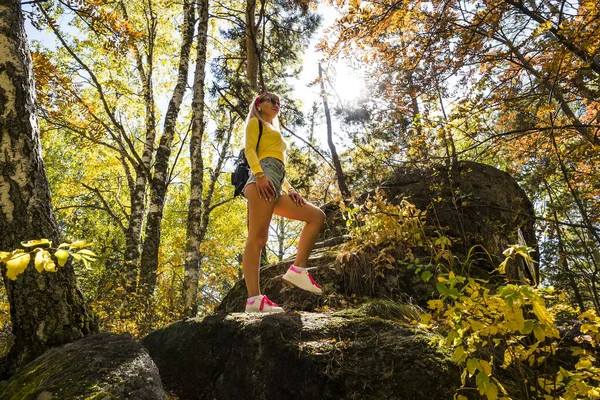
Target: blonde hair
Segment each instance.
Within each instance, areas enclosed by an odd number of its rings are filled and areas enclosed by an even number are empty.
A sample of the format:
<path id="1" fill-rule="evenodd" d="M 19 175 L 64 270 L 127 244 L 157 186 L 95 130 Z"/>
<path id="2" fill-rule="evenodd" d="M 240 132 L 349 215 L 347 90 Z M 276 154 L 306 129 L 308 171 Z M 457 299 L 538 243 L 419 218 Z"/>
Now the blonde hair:
<path id="1" fill-rule="evenodd" d="M 270 99 L 271 96 L 275 96 L 279 99 L 280 97 L 273 93 L 264 92 L 252 101 L 249 107 L 249 112 L 246 119 L 246 127 L 252 118 L 256 118 L 266 124 L 272 125 L 274 127 L 279 130 L 280 128 L 280 123 L 279 118 L 280 117 L 276 116 L 271 123 L 265 120 L 258 109 L 257 104 L 256 105 L 258 99 L 261 102 L 265 100 Z"/>

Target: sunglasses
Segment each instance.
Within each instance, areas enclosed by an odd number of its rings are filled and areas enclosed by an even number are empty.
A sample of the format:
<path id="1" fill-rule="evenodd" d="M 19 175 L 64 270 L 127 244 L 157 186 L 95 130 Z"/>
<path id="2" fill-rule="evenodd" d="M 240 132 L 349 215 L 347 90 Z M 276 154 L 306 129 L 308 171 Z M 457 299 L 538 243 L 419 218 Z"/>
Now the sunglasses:
<path id="1" fill-rule="evenodd" d="M 268 101 L 274 106 L 278 106 L 280 108 L 282 107 L 282 103 L 279 100 L 279 99 L 274 96 L 270 95 L 268 95 L 268 97 L 260 99 L 260 103 Z"/>

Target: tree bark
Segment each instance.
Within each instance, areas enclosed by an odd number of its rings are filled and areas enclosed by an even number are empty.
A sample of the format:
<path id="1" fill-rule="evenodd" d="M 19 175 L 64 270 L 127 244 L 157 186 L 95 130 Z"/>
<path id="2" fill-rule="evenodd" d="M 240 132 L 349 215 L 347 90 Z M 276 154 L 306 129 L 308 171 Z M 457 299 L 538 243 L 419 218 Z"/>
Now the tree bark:
<path id="1" fill-rule="evenodd" d="M 24 29 L 24 23 L 19 0 L 3 1 L 0 7 L 0 233 L 0 249 L 8 251 L 19 248 L 21 241 L 44 238 L 51 240 L 56 247 L 60 242 L 59 231 L 51 209 L 49 189 L 41 154 L 35 99 L 35 87 L 30 54 Z M 76 340 L 97 330 L 97 322 L 76 284 L 73 268 L 69 262 L 55 273 L 38 273 L 32 265 L 14 281 L 8 279 L 3 265 L 2 274 L 8 295 L 15 342 L 3 364 L 0 378 L 8 376 L 16 368 L 29 362 L 50 348 Z"/>
<path id="2" fill-rule="evenodd" d="M 329 148 L 331 152 L 332 159 L 335 167 L 338 184 L 341 193 L 344 198 L 349 198 L 351 195 L 346 183 L 340 160 L 339 159 L 332 136 L 332 125 L 330 113 L 322 75 L 322 68 L 319 62 L 319 74 L 321 89 L 321 93 L 325 114 L 327 126 L 327 136 Z"/>
<path id="3" fill-rule="evenodd" d="M 207 37 L 209 0 L 197 0 L 197 4 L 199 23 L 198 27 L 196 64 L 194 78 L 192 106 L 193 118 L 190 145 L 191 178 L 190 187 L 190 197 L 186 237 L 186 255 L 183 287 L 184 307 L 184 315 L 193 316 L 197 313 L 197 304 L 194 304 L 196 299 L 201 257 L 200 252 L 200 244 L 202 240 L 202 226 L 204 166 L 202 155 L 202 143 L 205 126 L 204 115 L 205 68 L 207 51 Z"/>
<path id="4" fill-rule="evenodd" d="M 154 156 L 154 143 L 156 136 L 156 115 L 153 88 L 153 67 L 154 41 L 156 37 L 156 15 L 149 0 L 147 13 L 149 17 L 148 24 L 148 51 L 146 55 L 146 69 L 142 57 L 136 45 L 134 49 L 136 60 L 136 66 L 142 87 L 145 109 L 145 124 L 146 132 L 141 160 L 135 168 L 136 173 L 135 188 L 130 195 L 130 204 L 131 210 L 129 224 L 126 236 L 126 247 L 124 256 L 125 276 L 125 287 L 128 292 L 135 292 L 137 288 L 137 281 L 139 269 L 142 225 L 146 208 L 146 193 L 152 161 Z M 127 11 L 124 2 L 119 2 L 123 13 L 128 20 Z"/>
<path id="5" fill-rule="evenodd" d="M 257 43 L 257 26 L 255 21 L 256 1 L 258 0 L 247 0 L 246 7 L 246 51 L 247 57 L 246 76 L 251 88 L 255 92 L 259 92 L 258 81 L 258 71 L 260 62 Z"/>
<path id="6" fill-rule="evenodd" d="M 195 13 L 194 0 L 186 0 L 183 5 L 184 21 L 182 29 L 182 45 L 181 49 L 177 83 L 170 101 L 165 119 L 164 128 L 156 154 L 153 176 L 150 189 L 150 203 L 147 218 L 145 239 L 143 245 L 140 267 L 140 290 L 144 293 L 149 295 L 153 293 L 156 283 L 156 275 L 158 267 L 158 259 L 161 234 L 161 225 L 166 195 L 168 187 L 169 171 L 169 160 L 171 153 L 171 148 L 175 134 L 176 123 L 187 84 L 191 46 L 193 41 L 195 24 Z"/>

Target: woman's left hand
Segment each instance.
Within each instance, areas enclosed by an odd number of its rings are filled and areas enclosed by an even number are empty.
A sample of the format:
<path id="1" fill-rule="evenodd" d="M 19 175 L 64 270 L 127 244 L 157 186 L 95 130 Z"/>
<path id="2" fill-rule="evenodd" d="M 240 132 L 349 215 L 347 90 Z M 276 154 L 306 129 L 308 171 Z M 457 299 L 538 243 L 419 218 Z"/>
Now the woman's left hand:
<path id="1" fill-rule="evenodd" d="M 288 194 L 296 204 L 297 205 L 299 206 L 303 206 L 306 202 L 302 196 L 297 192 L 295 191 L 290 191 Z"/>

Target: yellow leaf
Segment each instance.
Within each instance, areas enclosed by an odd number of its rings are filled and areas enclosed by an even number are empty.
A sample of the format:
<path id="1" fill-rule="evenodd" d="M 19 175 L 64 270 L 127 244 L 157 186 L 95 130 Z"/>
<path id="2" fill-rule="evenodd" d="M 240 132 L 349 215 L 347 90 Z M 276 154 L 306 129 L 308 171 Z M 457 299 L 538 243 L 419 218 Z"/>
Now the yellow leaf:
<path id="1" fill-rule="evenodd" d="M 582 324 L 580 328 L 580 331 L 583 333 L 590 332 L 598 332 L 599 330 L 599 325 L 595 324 Z"/>
<path id="2" fill-rule="evenodd" d="M 426 325 L 431 321 L 432 317 L 432 315 L 427 313 L 425 314 L 423 314 L 420 316 L 421 322 L 422 323 Z"/>
<path id="3" fill-rule="evenodd" d="M 599 388 L 591 388 L 587 393 L 587 394 L 591 399 L 594 398 L 599 398 L 600 396 L 600 392 Z"/>
<path id="4" fill-rule="evenodd" d="M 83 240 L 78 240 L 70 244 L 70 248 L 82 248 L 90 245 L 93 243 L 88 243 L 87 241 Z"/>
<path id="5" fill-rule="evenodd" d="M 67 260 L 69 254 L 67 250 L 62 249 L 58 249 L 54 254 L 55 257 L 57 258 L 59 266 L 63 266 L 66 264 Z"/>
<path id="6" fill-rule="evenodd" d="M 49 259 L 44 265 L 44 269 L 49 272 L 57 272 L 56 265 L 52 259 Z"/>
<path id="7" fill-rule="evenodd" d="M 2 262 L 6 262 L 11 257 L 12 253 L 8 252 L 0 252 L 0 261 Z"/>
<path id="8" fill-rule="evenodd" d="M 47 244 L 51 245 L 51 242 L 47 239 L 41 239 L 37 240 L 32 240 L 25 242 L 21 242 L 21 245 L 24 247 L 33 247 L 39 245 Z"/>
<path id="9" fill-rule="evenodd" d="M 438 299 L 434 299 L 436 300 L 429 300 L 428 302 L 428 306 L 429 308 L 434 310 L 439 309 L 441 310 L 443 307 L 443 301 Z"/>
<path id="10" fill-rule="evenodd" d="M 512 362 L 512 355 L 510 349 L 506 349 L 504 355 L 504 360 L 502 366 L 503 369 L 506 369 Z"/>
<path id="11" fill-rule="evenodd" d="M 38 251 L 35 258 L 34 263 L 34 265 L 37 271 L 40 273 L 44 270 L 44 263 L 45 261 L 43 256 L 42 251 Z"/>
<path id="12" fill-rule="evenodd" d="M 533 311 L 540 321 L 541 322 L 547 325 L 553 325 L 553 318 L 548 312 L 546 308 L 542 299 L 538 298 L 532 299 Z"/>
<path id="13" fill-rule="evenodd" d="M 491 374 L 492 368 L 489 362 L 488 362 L 484 360 L 480 360 L 480 365 L 481 363 L 482 370 L 486 375 L 490 376 Z"/>
<path id="14" fill-rule="evenodd" d="M 536 324 L 533 329 L 534 336 L 535 336 L 538 341 L 542 341 L 544 340 L 546 336 L 543 328 L 540 326 Z"/>
<path id="15" fill-rule="evenodd" d="M 7 277 L 12 280 L 15 280 L 18 275 L 24 272 L 29 263 L 30 259 L 30 253 L 16 253 L 10 260 L 6 261 L 7 273 Z"/>
<path id="16" fill-rule="evenodd" d="M 584 369 L 588 369 L 592 366 L 592 362 L 587 358 L 583 358 L 585 359 L 580 359 L 580 360 L 575 366 L 576 369 L 579 370 Z"/>
<path id="17" fill-rule="evenodd" d="M 469 376 L 472 376 L 477 369 L 479 363 L 477 362 L 480 361 L 476 358 L 470 358 L 469 360 L 468 358 L 466 365 Z"/>
<path id="18" fill-rule="evenodd" d="M 83 249 L 79 251 L 76 253 L 82 255 L 80 254 L 86 255 L 92 257 L 97 257 L 97 255 L 91 251 L 87 249 Z"/>
<path id="19" fill-rule="evenodd" d="M 453 360 L 457 363 L 461 363 L 466 360 L 467 355 L 464 350 L 463 346 L 458 346 L 455 350 L 452 356 L 452 360 Z"/>
<path id="20" fill-rule="evenodd" d="M 486 395 L 488 400 L 496 400 L 498 397 L 498 390 L 496 385 L 490 382 L 486 388 L 485 395 Z"/>
<path id="21" fill-rule="evenodd" d="M 37 253 L 35 260 L 35 266 L 39 273 L 43 271 L 41 270 L 45 270 L 49 272 L 56 272 L 56 266 L 54 262 L 51 257 L 50 253 L 48 251 L 40 249 Z"/>

